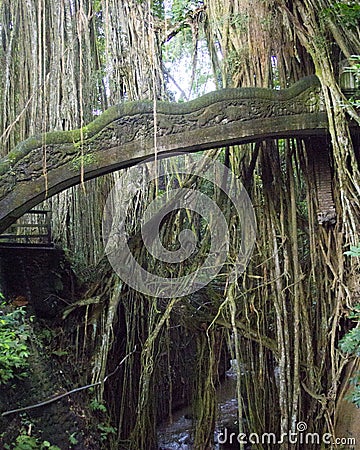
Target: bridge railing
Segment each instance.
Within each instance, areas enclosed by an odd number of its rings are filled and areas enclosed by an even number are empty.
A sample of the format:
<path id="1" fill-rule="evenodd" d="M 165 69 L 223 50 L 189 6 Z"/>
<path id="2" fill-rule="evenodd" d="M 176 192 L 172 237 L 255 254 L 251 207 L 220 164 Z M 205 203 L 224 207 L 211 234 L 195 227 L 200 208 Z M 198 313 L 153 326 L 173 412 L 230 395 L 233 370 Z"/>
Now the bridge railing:
<path id="1" fill-rule="evenodd" d="M 4 233 L 0 234 L 0 244 L 15 244 L 22 245 L 20 244 L 32 245 L 52 245 L 51 222 L 51 211 L 47 210 L 33 209 L 28 212 L 15 223 L 10 226 Z"/>

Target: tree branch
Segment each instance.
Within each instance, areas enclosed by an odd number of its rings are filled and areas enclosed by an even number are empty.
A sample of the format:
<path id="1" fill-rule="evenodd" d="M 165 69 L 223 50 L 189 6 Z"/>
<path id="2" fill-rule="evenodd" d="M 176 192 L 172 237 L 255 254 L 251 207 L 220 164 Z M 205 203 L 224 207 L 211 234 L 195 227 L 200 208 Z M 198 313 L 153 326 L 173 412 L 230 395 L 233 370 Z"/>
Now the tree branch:
<path id="1" fill-rule="evenodd" d="M 17 413 L 44 406 L 59 400 L 74 393 L 93 387 L 98 386 L 107 381 L 107 379 L 114 375 L 125 361 L 129 357 L 136 351 L 136 345 L 134 350 L 126 355 L 120 362 L 113 372 L 108 375 L 101 381 L 87 385 L 79 387 L 61 394 L 57 395 L 54 397 L 45 400 L 35 404 L 20 408 L 3 412 L 1 415 L 2 418 L 11 414 Z"/>

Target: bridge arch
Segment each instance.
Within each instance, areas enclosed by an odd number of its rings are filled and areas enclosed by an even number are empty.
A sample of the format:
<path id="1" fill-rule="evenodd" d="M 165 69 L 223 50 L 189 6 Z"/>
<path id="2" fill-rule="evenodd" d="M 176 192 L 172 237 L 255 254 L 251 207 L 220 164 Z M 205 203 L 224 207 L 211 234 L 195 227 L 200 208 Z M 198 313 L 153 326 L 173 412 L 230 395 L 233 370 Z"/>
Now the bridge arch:
<path id="1" fill-rule="evenodd" d="M 155 155 L 154 136 L 154 110 L 152 102 L 127 102 L 116 106 L 112 107 L 81 130 L 51 132 L 30 138 L 21 143 L 0 162 L 0 233 L 26 212 L 47 198 L 81 182 L 80 168 L 83 167 L 85 181 L 114 171 L 134 165 Z M 180 104 L 159 102 L 156 109 L 156 152 L 158 156 L 170 156 L 179 152 L 193 152 L 230 145 L 247 143 L 270 138 L 299 137 L 322 135 L 326 133 L 328 125 L 319 82 L 315 75 L 303 79 L 288 89 L 274 90 L 255 88 L 228 89 L 212 92 L 192 101 Z M 46 182 L 43 167 L 44 151 L 47 159 Z"/>

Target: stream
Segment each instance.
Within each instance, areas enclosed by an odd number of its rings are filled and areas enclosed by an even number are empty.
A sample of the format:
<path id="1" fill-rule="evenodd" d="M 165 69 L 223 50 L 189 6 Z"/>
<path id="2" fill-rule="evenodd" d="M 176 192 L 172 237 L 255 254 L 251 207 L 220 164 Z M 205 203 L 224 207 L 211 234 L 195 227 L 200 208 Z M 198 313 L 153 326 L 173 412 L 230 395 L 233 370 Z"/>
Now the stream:
<path id="1" fill-rule="evenodd" d="M 218 408 L 218 415 L 214 438 L 215 442 L 214 446 L 214 450 L 231 449 L 238 449 L 240 446 L 221 446 L 218 440 L 221 430 L 227 427 L 236 430 L 238 404 L 236 396 L 236 372 L 233 361 L 231 361 L 231 367 L 226 373 L 225 379 L 220 385 L 217 390 Z M 192 412 L 191 407 L 187 407 L 173 413 L 173 420 L 171 424 L 167 423 L 160 424 L 158 428 L 158 436 L 159 450 L 193 450 L 192 431 L 192 420 L 191 416 Z"/>

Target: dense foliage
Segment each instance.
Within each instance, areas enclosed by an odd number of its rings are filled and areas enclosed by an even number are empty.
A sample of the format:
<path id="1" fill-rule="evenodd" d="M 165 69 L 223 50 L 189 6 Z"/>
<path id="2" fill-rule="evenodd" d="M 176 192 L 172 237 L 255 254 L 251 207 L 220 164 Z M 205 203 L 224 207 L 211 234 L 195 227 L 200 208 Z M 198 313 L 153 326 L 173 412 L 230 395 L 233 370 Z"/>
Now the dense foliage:
<path id="1" fill-rule="evenodd" d="M 1 306 L 2 309 L 0 319 L 0 384 L 7 382 L 16 376 L 21 376 L 26 374 L 27 362 L 27 358 L 29 355 L 29 351 L 28 340 L 30 336 L 30 328 L 25 319 L 26 310 L 23 308 L 16 309 L 12 311 L 7 311 L 8 307 L 4 302 Z"/>
<path id="2" fill-rule="evenodd" d="M 29 135 L 43 131 L 79 128 L 110 105 L 131 100 L 149 99 L 154 101 L 154 120 L 159 99 L 188 100 L 210 88 L 245 87 L 285 88 L 306 75 L 318 75 L 330 126 L 328 140 L 288 139 L 272 140 L 207 152 L 211 158 L 220 158 L 244 183 L 255 206 L 259 232 L 254 255 L 244 275 L 234 282 L 225 271 L 208 290 L 195 297 L 165 301 L 144 296 L 127 288 L 111 271 L 105 260 L 101 234 L 101 223 L 104 201 L 118 174 L 98 179 L 48 200 L 53 212 L 53 227 L 56 240 L 66 251 L 83 285 L 81 297 L 64 320 L 61 347 L 73 350 L 79 384 L 102 381 L 128 355 L 125 362 L 107 384 L 102 383 L 96 393 L 96 404 L 107 403 L 112 423 L 102 429 L 113 449 L 148 450 L 156 447 L 156 428 L 158 416 L 171 415 L 175 386 L 188 386 L 193 400 L 195 447 L 202 450 L 211 446 L 216 414 L 216 390 L 219 348 L 225 348 L 240 362 L 238 371 L 239 431 L 286 433 L 296 430 L 296 423 L 304 419 L 312 432 L 334 432 L 350 359 L 358 358 L 359 327 L 353 328 L 349 312 L 355 310 L 359 288 L 359 258 L 345 258 L 344 248 L 358 255 L 360 195 L 359 159 L 349 128 L 349 118 L 360 124 L 357 99 L 346 99 L 341 90 L 339 61 L 348 59 L 350 69 L 357 76 L 360 41 L 358 1 L 323 0 L 177 0 L 172 2 L 125 0 L 2 0 L 1 5 L 1 59 L 4 73 L 0 81 L 0 131 L 3 156 Z M 15 312 L 0 323 L 5 345 L 0 343 L 3 381 L 10 379 L 26 360 L 26 336 L 21 312 Z M 132 184 L 122 191 L 131 206 L 128 221 L 137 260 L 150 264 L 139 238 L 139 225 L 147 205 L 152 201 L 158 187 L 153 185 L 140 194 Z M 336 217 L 335 223 L 318 224 L 319 181 L 314 171 L 319 153 L 328 155 L 321 163 L 330 174 Z M 161 237 L 171 247 L 183 225 L 192 227 L 207 239 L 206 227 L 193 215 L 179 211 L 162 224 Z M 231 206 L 224 202 L 224 213 L 233 227 Z M 185 343 L 190 342 L 196 356 L 194 365 Z M 77 168 L 81 176 L 85 157 L 82 153 Z M 181 371 L 190 359 L 191 373 Z M 46 151 L 44 146 L 44 183 L 46 179 Z M 188 70 L 178 70 L 185 63 Z"/>

